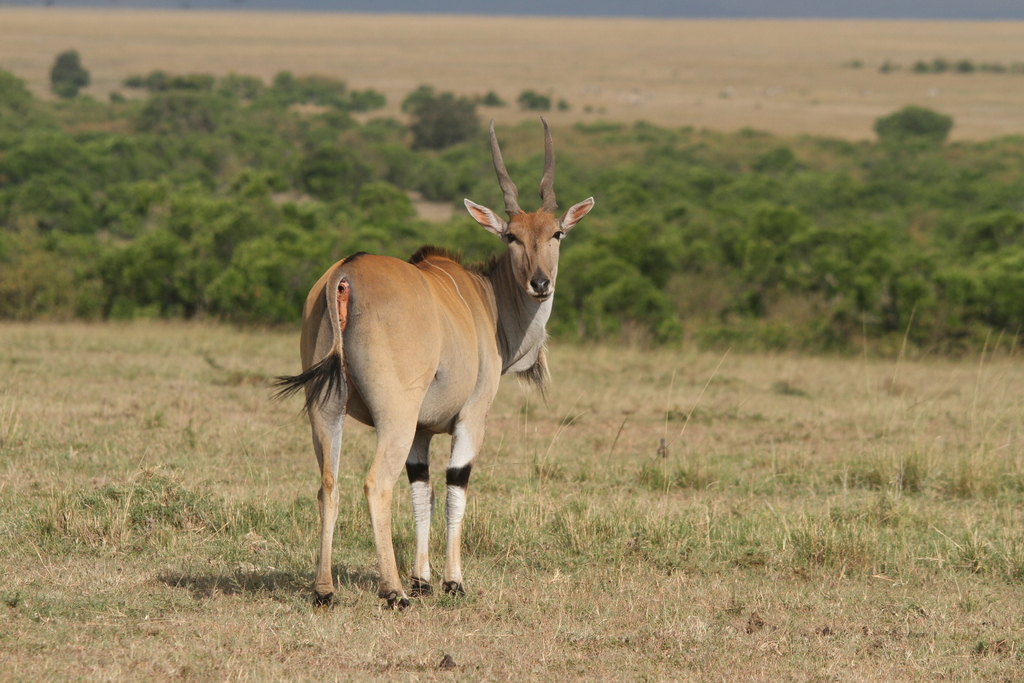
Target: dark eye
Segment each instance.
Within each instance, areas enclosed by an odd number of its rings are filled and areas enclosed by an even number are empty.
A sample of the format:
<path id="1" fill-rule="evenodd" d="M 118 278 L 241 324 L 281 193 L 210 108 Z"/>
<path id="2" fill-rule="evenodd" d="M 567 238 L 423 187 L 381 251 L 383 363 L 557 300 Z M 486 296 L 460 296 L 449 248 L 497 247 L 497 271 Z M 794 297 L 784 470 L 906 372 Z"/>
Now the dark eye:
<path id="1" fill-rule="evenodd" d="M 507 233 L 505 236 L 505 240 L 507 244 L 513 244 L 521 241 L 511 233 Z"/>
<path id="2" fill-rule="evenodd" d="M 560 241 L 564 236 L 565 233 L 562 231 L 556 231 L 558 232 L 554 233 L 553 238 Z"/>

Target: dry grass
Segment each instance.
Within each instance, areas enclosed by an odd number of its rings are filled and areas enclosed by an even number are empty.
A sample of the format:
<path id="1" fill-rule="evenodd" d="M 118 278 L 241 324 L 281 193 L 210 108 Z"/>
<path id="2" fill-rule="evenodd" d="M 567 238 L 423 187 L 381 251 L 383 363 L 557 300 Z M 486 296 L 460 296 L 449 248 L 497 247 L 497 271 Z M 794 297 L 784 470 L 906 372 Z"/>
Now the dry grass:
<path id="1" fill-rule="evenodd" d="M 48 93 L 48 71 L 59 50 L 78 48 L 94 79 L 88 92 L 103 98 L 128 75 L 158 69 L 180 72 L 249 73 L 268 79 L 279 70 L 336 75 L 358 88 L 373 87 L 388 95 L 388 114 L 397 115 L 401 99 L 422 82 L 471 95 L 494 90 L 511 103 L 523 89 L 535 89 L 570 101 L 572 111 L 551 113 L 554 124 L 599 118 L 726 130 L 748 127 L 786 134 L 820 134 L 852 139 L 870 138 L 876 117 L 911 103 L 932 107 L 955 116 L 954 139 L 981 139 L 1024 131 L 1024 76 L 981 74 L 914 75 L 905 70 L 916 61 L 938 57 L 1007 64 L 1021 60 L 1024 22 L 829 21 L 578 19 L 172 11 L 0 7 L 0 65 L 27 79 L 38 94 Z M 505 123 L 527 116 L 512 106 L 483 112 Z M 905 67 L 904 71 L 883 76 L 877 67 L 888 59 Z M 857 59 L 865 68 L 842 68 Z"/>
<path id="2" fill-rule="evenodd" d="M 0 598 L 0 670 L 15 680 L 231 679 L 684 680 L 1015 680 L 1024 666 L 1024 618 L 1017 607 L 1024 574 L 1023 366 L 1002 342 L 992 358 L 872 360 L 555 346 L 551 356 L 556 385 L 547 407 L 506 379 L 492 412 L 489 437 L 473 474 L 466 532 L 467 599 L 421 598 L 407 613 L 382 612 L 375 591 L 375 565 L 360 483 L 373 447 L 372 432 L 353 424 L 347 428 L 335 572 L 341 584 L 335 609 L 317 612 L 310 603 L 315 544 L 315 465 L 297 403 L 271 404 L 264 377 L 296 370 L 297 332 L 240 331 L 213 325 L 142 323 L 127 325 L 0 325 Z M 407 487 L 402 481 L 395 526 L 401 564 L 410 562 L 412 534 Z M 437 443 L 434 467 L 443 472 L 445 443 Z M 438 669 L 445 653 L 456 662 L 452 670 Z M 668 441 L 668 458 L 655 454 L 661 438 Z"/>

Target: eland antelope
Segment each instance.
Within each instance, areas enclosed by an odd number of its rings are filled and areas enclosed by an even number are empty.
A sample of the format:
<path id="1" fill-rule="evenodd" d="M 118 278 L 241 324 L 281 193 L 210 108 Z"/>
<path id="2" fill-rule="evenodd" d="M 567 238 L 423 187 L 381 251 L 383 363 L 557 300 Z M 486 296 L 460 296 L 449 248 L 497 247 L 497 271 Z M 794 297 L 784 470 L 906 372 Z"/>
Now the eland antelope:
<path id="1" fill-rule="evenodd" d="M 322 473 L 318 500 L 321 524 L 319 559 L 314 585 L 316 603 L 330 604 L 334 590 L 331 562 L 333 532 L 338 512 L 337 479 L 344 417 L 348 415 L 376 429 L 377 446 L 364 486 L 379 564 L 379 595 L 393 608 L 410 604 L 398 575 L 391 533 L 392 492 L 404 464 L 410 484 L 416 537 L 410 596 L 432 594 L 428 547 L 433 498 L 429 477 L 429 445 L 434 434 L 452 434 L 451 451 L 446 473 L 447 550 L 442 589 L 449 594 L 464 594 L 459 542 L 471 469 L 484 437 L 485 421 L 503 373 L 514 373 L 543 387 L 548 375 L 545 356 L 546 324 L 551 311 L 561 238 L 594 207 L 593 197 L 574 205 L 559 219 L 554 189 L 554 150 L 547 122 L 544 118 L 545 167 L 539 187 L 544 206 L 532 214 L 519 209 L 517 188 L 508 176 L 491 121 L 490 140 L 493 163 L 504 198 L 507 222 L 486 207 L 464 200 L 475 221 L 508 244 L 506 253 L 486 264 L 464 267 L 458 257 L 436 247 L 422 247 L 408 261 L 359 253 L 334 264 L 314 285 L 304 307 L 300 348 L 303 373 L 276 381 L 282 396 L 304 389 L 314 451 Z"/>

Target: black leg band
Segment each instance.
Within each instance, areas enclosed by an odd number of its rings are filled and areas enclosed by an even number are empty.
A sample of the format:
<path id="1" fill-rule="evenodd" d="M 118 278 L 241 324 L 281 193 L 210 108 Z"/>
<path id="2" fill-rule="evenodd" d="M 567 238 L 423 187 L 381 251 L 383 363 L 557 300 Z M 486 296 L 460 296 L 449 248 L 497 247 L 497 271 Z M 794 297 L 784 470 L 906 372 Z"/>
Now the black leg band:
<path id="1" fill-rule="evenodd" d="M 446 474 L 446 483 L 450 486 L 456 486 L 464 489 L 468 487 L 468 483 L 472 468 L 472 464 L 459 468 L 448 468 Z"/>
<path id="2" fill-rule="evenodd" d="M 429 465 L 425 463 L 408 463 L 407 461 L 406 467 L 408 478 L 410 483 L 421 482 L 429 482 Z"/>

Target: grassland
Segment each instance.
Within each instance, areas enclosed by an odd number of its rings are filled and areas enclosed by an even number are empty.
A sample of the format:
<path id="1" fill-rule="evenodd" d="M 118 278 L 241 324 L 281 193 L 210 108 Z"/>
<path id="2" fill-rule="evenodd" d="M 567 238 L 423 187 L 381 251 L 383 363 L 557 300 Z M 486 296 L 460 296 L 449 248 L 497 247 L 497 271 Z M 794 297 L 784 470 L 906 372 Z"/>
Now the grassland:
<path id="1" fill-rule="evenodd" d="M 358 88 L 371 87 L 387 94 L 390 115 L 399 115 L 399 101 L 422 82 L 473 96 L 494 90 L 511 103 L 523 89 L 535 89 L 569 101 L 571 111 L 550 113 L 555 124 L 604 118 L 629 122 L 640 120 L 671 127 L 687 125 L 727 131 L 747 127 L 784 134 L 816 134 L 852 139 L 871 138 L 874 119 L 910 103 L 936 108 L 956 118 L 953 139 L 982 139 L 1024 131 L 1024 76 L 1004 74 L 912 74 L 909 67 L 918 60 L 944 59 L 1007 64 L 1022 61 L 1023 22 L 680 20 L 525 18 L 133 10 L 0 7 L 0 66 L 27 80 L 38 94 L 48 93 L 48 72 L 58 51 L 78 48 L 94 82 L 86 92 L 104 99 L 127 76 L 159 69 L 181 72 L 246 73 L 269 79 L 279 70 L 339 76 Z M 505 124 L 526 116 L 513 106 L 485 111 Z M 877 68 L 888 60 L 904 69 L 884 75 Z M 863 68 L 843 68 L 858 60 Z"/>
<path id="2" fill-rule="evenodd" d="M 1018 680 L 1024 668 L 1024 617 L 1019 602 L 1024 573 L 1024 370 L 1015 343 L 994 339 L 984 356 L 966 360 L 834 358 L 557 346 L 551 352 L 555 386 L 547 406 L 506 379 L 490 417 L 488 437 L 471 484 L 466 534 L 467 598 L 421 598 L 405 613 L 383 611 L 375 594 L 375 566 L 360 482 L 374 447 L 372 432 L 352 423 L 347 428 L 334 570 L 341 587 L 333 610 L 314 610 L 310 591 L 315 548 L 315 464 L 297 402 L 272 403 L 265 377 L 296 370 L 297 334 L 196 324 L 139 322 L 125 325 L 0 324 L 0 668 L 6 679 L 363 680 Z M 412 528 L 406 483 L 397 496 L 396 537 L 403 573 L 412 557 Z M 445 445 L 437 439 L 433 467 L 442 474 Z M 435 529 L 435 560 L 443 539 L 440 522 Z M 457 667 L 437 668 L 446 653 Z M 668 457 L 656 453 L 665 437 Z"/>

